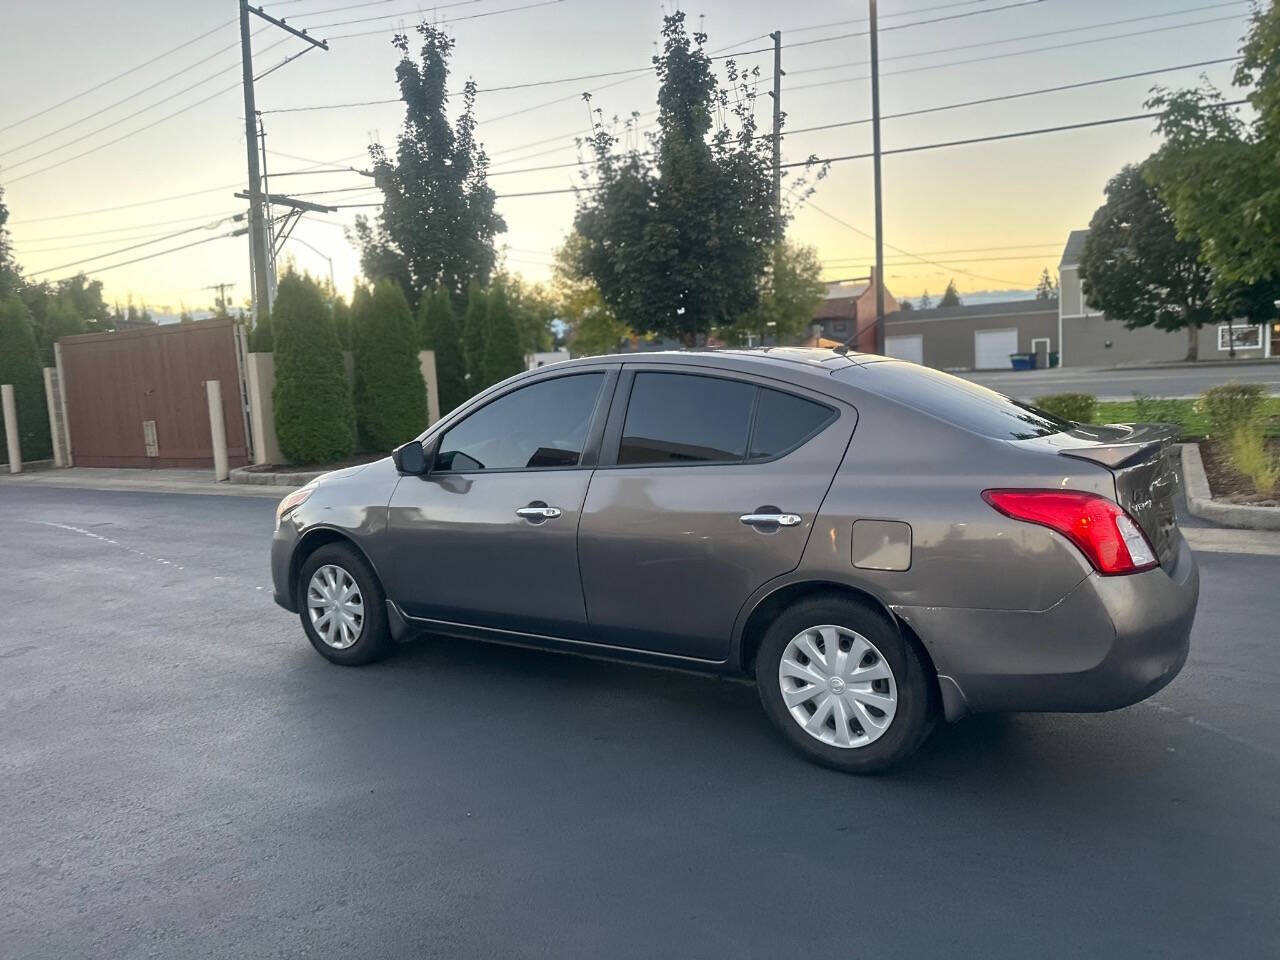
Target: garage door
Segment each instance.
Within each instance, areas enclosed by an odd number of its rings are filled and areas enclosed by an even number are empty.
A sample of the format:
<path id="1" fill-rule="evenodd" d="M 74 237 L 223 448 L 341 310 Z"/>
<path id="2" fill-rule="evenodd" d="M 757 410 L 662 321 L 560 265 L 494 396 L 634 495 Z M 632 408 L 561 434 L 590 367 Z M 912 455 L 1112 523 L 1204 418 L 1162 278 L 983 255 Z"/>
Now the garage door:
<path id="1" fill-rule="evenodd" d="M 886 356 L 919 364 L 923 364 L 923 335 L 902 335 L 900 336 L 886 336 L 885 341 L 885 352 Z"/>
<path id="2" fill-rule="evenodd" d="M 1018 329 L 1006 329 L 974 331 L 974 343 L 975 369 L 1010 369 L 1009 355 L 1018 351 Z"/>

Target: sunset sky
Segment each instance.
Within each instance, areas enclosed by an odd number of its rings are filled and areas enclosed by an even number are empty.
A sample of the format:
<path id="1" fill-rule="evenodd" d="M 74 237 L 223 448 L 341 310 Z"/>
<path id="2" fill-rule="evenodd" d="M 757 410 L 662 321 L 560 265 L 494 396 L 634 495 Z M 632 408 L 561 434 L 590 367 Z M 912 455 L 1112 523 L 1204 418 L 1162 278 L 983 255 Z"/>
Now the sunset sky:
<path id="1" fill-rule="evenodd" d="M 228 223 L 198 231 L 243 209 L 245 158 L 235 0 L 136 0 L 128 4 L 51 0 L 6 6 L 0 72 L 0 173 L 18 260 L 37 279 L 54 279 L 165 250 L 228 231 Z M 451 88 L 470 76 L 484 89 L 632 69 L 637 73 L 479 93 L 479 135 L 492 159 L 491 183 L 500 195 L 555 190 L 579 183 L 576 168 L 507 173 L 577 160 L 574 138 L 590 132 L 584 90 L 605 115 L 654 112 L 656 84 L 649 65 L 664 9 L 656 0 L 477 0 L 434 7 L 397 0 L 293 0 L 264 7 L 331 42 L 270 74 L 256 84 L 273 174 L 336 162 L 364 167 L 370 141 L 393 146 L 403 113 L 400 103 L 271 114 L 289 108 L 395 98 L 393 33 L 424 18 L 448 22 L 457 40 Z M 900 297 L 940 292 L 951 277 L 963 292 L 1030 288 L 1044 267 L 1055 268 L 1068 231 L 1087 225 L 1109 175 L 1155 148 L 1151 120 L 1024 138 L 885 156 L 885 242 L 938 264 L 887 251 L 887 286 Z M 1234 56 L 1245 29 L 1248 4 L 1181 0 L 978 0 L 884 0 L 881 4 L 882 111 L 885 115 Z M 769 30 L 783 30 L 783 104 L 790 130 L 869 117 L 866 35 L 864 0 L 812 0 L 783 4 L 754 0 L 712 0 L 682 7 L 716 53 L 760 49 Z M 1226 89 L 1233 65 L 1221 62 L 1025 98 L 883 121 L 885 150 L 1137 114 L 1151 85 L 1192 85 L 1201 72 Z M 249 295 L 247 242 L 241 236 L 101 272 L 108 300 L 132 298 L 166 310 L 207 308 L 213 283 L 233 282 L 236 303 Z M 863 274 L 872 260 L 872 195 L 870 160 L 837 162 L 789 227 L 790 238 L 816 247 L 829 280 Z M 552 253 L 571 226 L 575 202 L 572 193 L 499 199 L 509 230 L 499 241 L 512 271 L 545 281 Z M 285 249 L 303 268 L 327 276 L 331 257 L 339 289 L 348 293 L 360 267 L 342 229 L 359 210 L 347 209 L 302 221 Z M 871 126 L 862 124 L 786 136 L 784 163 L 870 150 Z M 276 178 L 270 188 L 315 199 L 335 203 L 369 202 L 368 180 L 351 171 Z M 256 19 L 255 64 L 259 74 L 305 45 Z M 739 58 L 762 72 L 757 110 L 767 127 L 772 52 Z M 208 31 L 207 36 L 151 63 L 145 62 Z M 122 251 L 170 233 L 172 239 Z"/>

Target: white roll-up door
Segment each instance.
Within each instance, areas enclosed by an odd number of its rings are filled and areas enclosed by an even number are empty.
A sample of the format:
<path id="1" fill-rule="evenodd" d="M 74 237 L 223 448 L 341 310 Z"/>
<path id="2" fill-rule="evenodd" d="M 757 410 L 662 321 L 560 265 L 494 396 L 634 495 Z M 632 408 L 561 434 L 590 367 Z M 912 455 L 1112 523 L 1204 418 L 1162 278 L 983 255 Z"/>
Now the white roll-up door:
<path id="1" fill-rule="evenodd" d="M 1018 352 L 1018 332 L 1016 328 L 1009 329 L 987 330 L 974 331 L 974 369 L 1010 369 L 1010 354 Z"/>
<path id="2" fill-rule="evenodd" d="M 914 335 L 885 336 L 885 356 L 912 362 L 918 364 L 923 364 L 923 335 L 918 334 Z"/>

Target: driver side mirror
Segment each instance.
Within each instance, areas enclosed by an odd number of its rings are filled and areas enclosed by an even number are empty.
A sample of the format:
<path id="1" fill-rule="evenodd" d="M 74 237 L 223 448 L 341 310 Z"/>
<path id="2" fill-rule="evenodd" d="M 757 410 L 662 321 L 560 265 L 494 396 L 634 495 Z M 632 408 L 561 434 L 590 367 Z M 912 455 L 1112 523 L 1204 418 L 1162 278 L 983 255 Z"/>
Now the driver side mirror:
<path id="1" fill-rule="evenodd" d="M 415 440 L 404 444 L 392 451 L 392 457 L 397 470 L 402 474 L 413 475 L 422 475 L 427 472 L 429 465 L 429 458 L 426 450 L 421 442 Z"/>

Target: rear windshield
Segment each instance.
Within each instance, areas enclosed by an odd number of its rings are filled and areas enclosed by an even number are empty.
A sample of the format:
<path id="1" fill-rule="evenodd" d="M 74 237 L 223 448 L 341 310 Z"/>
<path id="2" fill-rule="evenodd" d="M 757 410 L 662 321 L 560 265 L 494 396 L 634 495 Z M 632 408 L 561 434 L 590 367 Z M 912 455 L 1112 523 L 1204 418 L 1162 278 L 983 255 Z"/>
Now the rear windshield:
<path id="1" fill-rule="evenodd" d="M 860 387 L 972 432 L 995 439 L 1020 440 L 1046 436 L 1070 430 L 1073 424 L 1052 414 L 960 378 L 923 366 L 892 361 L 882 361 L 839 370 L 836 374 Z"/>

